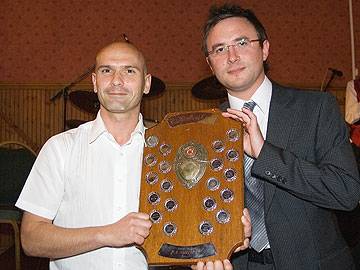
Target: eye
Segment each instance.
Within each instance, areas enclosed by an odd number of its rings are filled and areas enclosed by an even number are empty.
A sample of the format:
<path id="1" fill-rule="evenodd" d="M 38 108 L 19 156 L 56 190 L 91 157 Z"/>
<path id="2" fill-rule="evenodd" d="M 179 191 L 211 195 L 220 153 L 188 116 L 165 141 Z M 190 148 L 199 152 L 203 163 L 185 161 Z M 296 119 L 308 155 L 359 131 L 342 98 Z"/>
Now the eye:
<path id="1" fill-rule="evenodd" d="M 246 38 L 242 38 L 236 42 L 236 45 L 239 47 L 245 47 L 249 44 L 249 40 Z"/>
<path id="2" fill-rule="evenodd" d="M 100 72 L 103 74 L 107 74 L 111 73 L 111 69 L 107 68 L 104 68 L 100 69 Z"/>
<path id="3" fill-rule="evenodd" d="M 136 72 L 137 71 L 133 68 L 127 68 L 126 71 L 128 74 L 135 74 Z"/>
<path id="4" fill-rule="evenodd" d="M 225 46 L 220 46 L 222 47 L 218 47 L 213 50 L 215 54 L 220 54 L 224 52 L 225 50 Z"/>

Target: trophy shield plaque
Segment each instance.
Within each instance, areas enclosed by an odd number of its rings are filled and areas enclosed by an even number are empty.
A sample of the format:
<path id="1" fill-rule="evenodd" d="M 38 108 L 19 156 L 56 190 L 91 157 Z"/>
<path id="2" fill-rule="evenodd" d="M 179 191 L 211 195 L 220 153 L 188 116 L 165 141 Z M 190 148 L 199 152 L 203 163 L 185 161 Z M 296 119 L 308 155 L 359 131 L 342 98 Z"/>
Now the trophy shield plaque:
<path id="1" fill-rule="evenodd" d="M 144 149 L 140 198 L 140 212 L 148 213 L 153 224 L 150 233 L 141 248 L 146 256 L 149 265 L 189 265 L 194 264 L 198 261 L 206 261 L 229 258 L 234 249 L 242 244 L 244 240 L 244 233 L 241 218 L 244 206 L 243 143 L 243 130 L 240 122 L 222 116 L 220 111 L 216 109 L 168 114 L 160 124 L 146 130 L 145 135 L 146 145 Z"/>

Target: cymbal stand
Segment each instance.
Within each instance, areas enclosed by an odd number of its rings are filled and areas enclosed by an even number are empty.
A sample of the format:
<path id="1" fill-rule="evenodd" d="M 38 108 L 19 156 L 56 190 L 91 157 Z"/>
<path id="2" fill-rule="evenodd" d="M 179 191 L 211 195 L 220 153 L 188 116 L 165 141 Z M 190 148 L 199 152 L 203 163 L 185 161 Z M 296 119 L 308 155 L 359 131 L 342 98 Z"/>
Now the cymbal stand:
<path id="1" fill-rule="evenodd" d="M 330 78 L 324 88 L 324 89 L 321 90 L 324 92 L 326 92 L 328 88 L 328 87 L 334 78 L 335 77 L 335 73 L 333 72 L 332 71 Z"/>
<path id="2" fill-rule="evenodd" d="M 67 103 L 68 99 L 69 91 L 72 87 L 84 79 L 95 70 L 95 65 L 94 65 L 89 68 L 82 74 L 76 79 L 67 85 L 63 88 L 58 91 L 54 96 L 50 98 L 51 103 L 52 102 L 61 97 L 63 97 L 63 131 L 67 130 L 66 129 L 66 125 Z"/>

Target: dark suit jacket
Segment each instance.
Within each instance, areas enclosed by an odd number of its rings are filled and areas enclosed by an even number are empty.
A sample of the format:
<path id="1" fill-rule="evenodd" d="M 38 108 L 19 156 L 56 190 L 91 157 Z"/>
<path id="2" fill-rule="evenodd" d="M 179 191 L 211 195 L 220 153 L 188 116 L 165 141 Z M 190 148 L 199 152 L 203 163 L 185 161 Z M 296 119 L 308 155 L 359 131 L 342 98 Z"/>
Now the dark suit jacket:
<path id="1" fill-rule="evenodd" d="M 347 129 L 339 110 L 335 98 L 330 94 L 317 91 L 306 91 L 282 87 L 273 83 L 273 90 L 270 107 L 266 140 L 258 158 L 254 163 L 252 169 L 252 174 L 264 181 L 265 213 L 265 219 L 267 231 L 275 264 L 276 270 L 303 270 L 322 269 L 327 270 L 346 269 L 353 263 L 349 250 L 339 231 L 332 209 L 350 210 L 356 207 L 360 198 L 360 182 L 356 162 L 349 142 Z M 233 261 L 235 269 L 246 269 L 246 253 L 236 255 Z"/>

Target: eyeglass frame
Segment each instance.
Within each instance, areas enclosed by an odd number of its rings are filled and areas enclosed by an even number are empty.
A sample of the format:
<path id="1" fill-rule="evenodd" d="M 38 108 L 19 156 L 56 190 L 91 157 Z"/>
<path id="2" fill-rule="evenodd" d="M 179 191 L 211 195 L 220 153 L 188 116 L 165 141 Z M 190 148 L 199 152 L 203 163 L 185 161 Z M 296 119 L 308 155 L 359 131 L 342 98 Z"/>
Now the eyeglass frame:
<path id="1" fill-rule="evenodd" d="M 241 48 L 240 43 L 240 41 L 245 39 L 249 44 L 249 45 L 253 43 L 254 42 L 260 42 L 263 40 L 261 39 L 250 39 L 246 37 L 241 37 L 240 39 L 239 37 L 235 43 L 236 44 L 222 45 L 217 47 L 210 51 L 208 51 L 206 57 L 213 56 L 219 56 L 224 55 L 220 53 L 217 54 L 215 51 L 220 48 L 224 48 L 224 54 L 226 53 L 228 52 L 230 47 L 239 48 Z"/>

